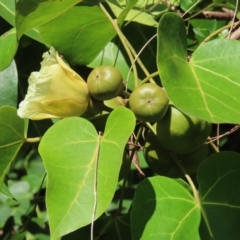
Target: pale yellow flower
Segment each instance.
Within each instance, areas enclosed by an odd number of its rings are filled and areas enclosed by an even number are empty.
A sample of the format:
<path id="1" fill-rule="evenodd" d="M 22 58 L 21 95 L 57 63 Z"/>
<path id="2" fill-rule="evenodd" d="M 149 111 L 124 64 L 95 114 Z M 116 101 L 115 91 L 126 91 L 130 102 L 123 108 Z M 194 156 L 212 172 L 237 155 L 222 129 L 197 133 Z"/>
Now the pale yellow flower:
<path id="1" fill-rule="evenodd" d="M 28 118 L 33 120 L 37 120 L 49 118 L 62 118 L 72 116 L 80 116 L 86 111 L 89 101 L 89 94 L 86 82 L 74 71 L 59 57 L 57 52 L 52 47 L 49 51 L 43 54 L 43 60 L 41 63 L 41 68 L 39 72 L 32 72 L 28 80 L 29 84 L 28 90 L 24 100 L 20 104 L 17 113 L 22 118 Z"/>

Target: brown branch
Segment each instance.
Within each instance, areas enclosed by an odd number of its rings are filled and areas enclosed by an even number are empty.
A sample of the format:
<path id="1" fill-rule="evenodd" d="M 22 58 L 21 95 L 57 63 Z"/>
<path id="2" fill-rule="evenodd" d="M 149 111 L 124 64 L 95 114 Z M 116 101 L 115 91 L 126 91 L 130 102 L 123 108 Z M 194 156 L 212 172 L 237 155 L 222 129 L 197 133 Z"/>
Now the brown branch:
<path id="1" fill-rule="evenodd" d="M 235 126 L 231 129 L 225 133 L 221 135 L 214 137 L 212 137 L 209 139 L 210 140 L 205 143 L 208 144 L 212 142 L 216 141 L 221 138 L 225 136 L 229 135 L 234 132 L 238 130 L 240 127 L 240 125 L 237 125 Z"/>
<path id="2" fill-rule="evenodd" d="M 234 39 L 239 40 L 240 38 L 240 28 L 237 28 L 235 31 L 234 30 L 230 36 L 230 39 Z"/>
<path id="3" fill-rule="evenodd" d="M 202 14 L 205 18 L 216 19 L 227 19 L 231 20 L 234 16 L 234 12 L 225 12 L 209 11 L 203 11 Z"/>

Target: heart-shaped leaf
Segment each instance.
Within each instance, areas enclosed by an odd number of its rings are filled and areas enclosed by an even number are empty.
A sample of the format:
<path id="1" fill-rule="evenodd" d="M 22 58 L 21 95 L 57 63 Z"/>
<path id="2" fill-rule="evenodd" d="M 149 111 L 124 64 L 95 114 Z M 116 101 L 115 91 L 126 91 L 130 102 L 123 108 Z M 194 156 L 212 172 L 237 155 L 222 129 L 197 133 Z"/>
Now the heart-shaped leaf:
<path id="1" fill-rule="evenodd" d="M 240 50 L 240 45 L 239 41 L 224 39 L 219 39 L 211 41 L 200 46 L 193 54 L 190 61 L 187 61 L 186 38 L 186 31 L 184 21 L 177 14 L 171 13 L 167 13 L 160 20 L 158 31 L 158 67 L 163 86 L 172 102 L 181 110 L 187 113 L 211 122 L 218 123 L 240 123 L 240 113 L 238 109 L 240 102 L 239 96 L 240 86 L 240 79 L 238 75 L 238 70 L 240 62 L 240 56 L 238 53 Z"/>
<path id="2" fill-rule="evenodd" d="M 104 135 L 98 134 L 92 124 L 88 121 L 82 118 L 73 117 L 64 119 L 58 122 L 49 129 L 43 137 L 39 147 L 39 151 L 41 155 L 48 174 L 47 193 L 47 206 L 49 217 L 49 221 L 52 239 L 56 239 L 81 227 L 90 224 L 93 218 L 97 218 L 104 212 L 111 201 L 114 194 L 122 161 L 124 147 L 135 126 L 135 117 L 131 111 L 123 107 L 119 107 L 110 114 L 106 124 Z"/>
<path id="3" fill-rule="evenodd" d="M 16 156 L 20 148 L 25 141 L 24 134 L 24 120 L 20 118 L 17 116 L 17 112 L 15 108 L 8 106 L 3 106 L 5 107 L 0 107 L 0 131 L 1 135 L 0 142 L 0 160 L 1 158 L 0 165 L 0 189 L 1 189 L 4 179 L 5 176 L 9 169 L 10 165 Z"/>

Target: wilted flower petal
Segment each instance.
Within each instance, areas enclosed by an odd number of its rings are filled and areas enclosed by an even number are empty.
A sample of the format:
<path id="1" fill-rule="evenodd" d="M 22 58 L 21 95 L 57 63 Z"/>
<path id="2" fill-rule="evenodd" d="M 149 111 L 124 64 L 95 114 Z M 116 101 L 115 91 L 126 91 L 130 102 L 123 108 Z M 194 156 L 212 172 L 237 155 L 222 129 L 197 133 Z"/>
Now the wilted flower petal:
<path id="1" fill-rule="evenodd" d="M 41 63 L 41 68 L 39 72 L 32 72 L 28 80 L 29 84 L 27 95 L 26 95 L 24 100 L 20 104 L 17 113 L 22 118 L 27 118 L 37 120 L 48 118 L 62 118 L 72 116 L 80 116 L 86 111 L 89 101 L 89 94 L 86 82 L 74 71 L 60 58 L 55 50 L 51 47 L 50 51 L 43 54 L 43 60 Z"/>

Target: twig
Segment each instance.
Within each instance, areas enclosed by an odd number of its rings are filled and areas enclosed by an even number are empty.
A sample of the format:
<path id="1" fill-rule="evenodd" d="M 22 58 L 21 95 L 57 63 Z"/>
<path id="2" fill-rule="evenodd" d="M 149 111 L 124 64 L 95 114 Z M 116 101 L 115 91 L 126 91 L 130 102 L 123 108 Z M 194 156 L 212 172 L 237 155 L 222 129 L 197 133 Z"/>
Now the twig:
<path id="1" fill-rule="evenodd" d="M 236 0 L 236 3 L 234 13 L 231 27 L 227 36 L 227 38 L 230 38 L 230 36 L 232 32 L 233 28 L 234 20 L 236 17 L 238 9 L 238 0 Z"/>
<path id="2" fill-rule="evenodd" d="M 31 143 L 33 143 L 40 142 L 42 137 L 37 137 L 33 138 L 28 138 L 27 137 L 26 142 Z"/>
<path id="3" fill-rule="evenodd" d="M 216 137 L 212 137 L 208 139 L 210 140 L 205 143 L 208 144 L 218 140 L 219 139 L 227 135 L 229 135 L 234 132 L 240 128 L 240 125 L 237 125 L 235 126 L 231 129 L 225 133 L 217 136 Z"/>
<path id="4" fill-rule="evenodd" d="M 203 11 L 202 13 L 206 18 L 215 19 L 233 19 L 234 17 L 234 13 L 232 12 L 226 12 L 210 11 Z"/>
<path id="5" fill-rule="evenodd" d="M 200 203 L 199 195 L 197 190 L 191 178 L 187 173 L 185 169 L 184 169 L 179 161 L 173 156 L 174 161 L 180 169 L 184 174 L 184 175 L 190 186 L 193 192 L 194 198 L 198 204 L 199 203 Z"/>
<path id="6" fill-rule="evenodd" d="M 237 28 L 235 31 L 234 30 L 230 36 L 230 40 L 231 39 L 239 40 L 240 38 L 240 28 Z"/>
<path id="7" fill-rule="evenodd" d="M 136 56 L 134 60 L 135 63 L 139 57 L 139 56 L 146 47 L 157 35 L 158 34 L 156 34 L 152 36 L 144 45 L 140 50 Z M 148 79 L 151 83 L 155 83 L 156 82 L 152 79 L 151 75 L 148 75 Z M 130 74 L 131 70 L 133 66 L 131 66 L 128 72 L 127 78 L 127 82 L 128 81 Z"/>
<path id="8" fill-rule="evenodd" d="M 100 150 L 101 136 L 101 132 L 99 132 L 98 142 L 98 146 L 96 154 L 95 164 L 94 181 L 94 196 L 93 213 L 92 215 L 91 226 L 90 232 L 91 238 L 89 239 L 94 240 L 94 222 L 96 213 L 97 205 L 97 178 L 98 166 L 98 162 Z"/>

